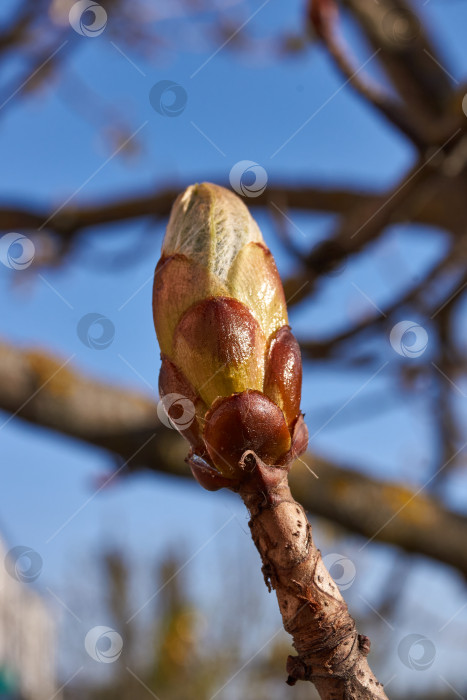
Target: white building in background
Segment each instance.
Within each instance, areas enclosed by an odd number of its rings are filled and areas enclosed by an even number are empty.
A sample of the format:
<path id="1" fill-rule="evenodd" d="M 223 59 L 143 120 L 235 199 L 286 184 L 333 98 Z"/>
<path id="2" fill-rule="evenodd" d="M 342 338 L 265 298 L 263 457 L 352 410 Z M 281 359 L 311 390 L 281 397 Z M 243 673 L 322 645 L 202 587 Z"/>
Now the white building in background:
<path id="1" fill-rule="evenodd" d="M 55 627 L 51 613 L 42 597 L 34 588 L 34 584 L 21 582 L 21 576 L 15 577 L 11 572 L 11 567 L 5 564 L 8 549 L 0 537 L 0 699 L 27 700 L 59 700 L 56 685 L 54 661 L 55 639 Z"/>

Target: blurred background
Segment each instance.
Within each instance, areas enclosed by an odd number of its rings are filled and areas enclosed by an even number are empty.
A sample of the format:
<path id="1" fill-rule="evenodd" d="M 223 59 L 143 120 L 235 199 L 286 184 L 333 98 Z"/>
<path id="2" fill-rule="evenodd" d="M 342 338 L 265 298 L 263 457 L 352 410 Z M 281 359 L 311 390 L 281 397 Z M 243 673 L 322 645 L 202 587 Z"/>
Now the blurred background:
<path id="1" fill-rule="evenodd" d="M 391 698 L 466 698 L 467 608 L 466 333 L 467 121 L 467 5 L 464 0 L 322 0 L 308 5 L 304 0 L 102 0 L 3 0 L 0 9 L 0 149 L 2 154 L 0 208 L 0 430 L 1 452 L 0 527 L 0 697 L 19 700 L 155 698 L 161 700 L 301 699 L 318 697 L 309 683 L 286 687 L 285 659 L 292 650 L 273 595 L 267 593 L 241 501 L 228 492 L 206 493 L 194 482 L 184 461 L 188 446 L 156 415 L 159 356 L 151 315 L 151 281 L 172 201 L 185 186 L 204 179 L 229 187 L 245 199 L 276 259 L 304 360 L 303 408 L 310 435 L 309 452 L 291 470 L 292 491 L 307 509 L 317 543 L 359 626 L 372 639 L 371 665 Z"/>

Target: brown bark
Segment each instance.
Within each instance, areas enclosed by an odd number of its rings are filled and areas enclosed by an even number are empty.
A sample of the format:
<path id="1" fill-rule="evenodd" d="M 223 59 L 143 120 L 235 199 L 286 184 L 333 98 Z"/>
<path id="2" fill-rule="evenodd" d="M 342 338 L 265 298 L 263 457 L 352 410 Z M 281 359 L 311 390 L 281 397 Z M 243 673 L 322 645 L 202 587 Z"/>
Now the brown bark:
<path id="1" fill-rule="evenodd" d="M 311 527 L 302 506 L 293 499 L 288 483 L 288 472 L 286 468 L 269 467 L 260 461 L 254 453 L 248 452 L 243 456 L 242 463 L 246 475 L 238 489 L 251 517 L 249 524 L 253 540 L 261 556 L 266 586 L 275 589 L 285 630 L 292 635 L 297 656 L 289 656 L 287 662 L 288 684 L 293 686 L 298 679 L 313 682 L 323 700 L 370 700 L 387 698 L 382 685 L 373 675 L 366 658 L 370 648 L 370 639 L 357 633 L 355 624 L 337 586 L 323 564 L 320 553 L 313 541 Z"/>

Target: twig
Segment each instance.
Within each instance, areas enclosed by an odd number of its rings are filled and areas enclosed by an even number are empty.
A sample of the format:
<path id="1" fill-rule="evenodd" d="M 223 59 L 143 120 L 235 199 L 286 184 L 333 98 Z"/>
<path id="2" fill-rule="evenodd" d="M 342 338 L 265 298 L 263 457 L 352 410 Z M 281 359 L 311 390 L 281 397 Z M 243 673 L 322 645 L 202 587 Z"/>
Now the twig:
<path id="1" fill-rule="evenodd" d="M 358 634 L 353 620 L 336 584 L 323 564 L 320 553 L 313 541 L 311 527 L 302 506 L 293 499 L 288 482 L 288 469 L 267 466 L 253 452 L 244 453 L 242 460 L 245 475 L 237 489 L 251 515 L 249 524 L 253 540 L 262 559 L 262 569 L 267 587 L 276 591 L 285 630 L 292 635 L 298 655 L 287 658 L 288 685 L 293 685 L 299 680 L 314 682 L 322 700 L 388 700 L 383 687 L 373 675 L 366 658 L 371 646 L 368 637 Z"/>

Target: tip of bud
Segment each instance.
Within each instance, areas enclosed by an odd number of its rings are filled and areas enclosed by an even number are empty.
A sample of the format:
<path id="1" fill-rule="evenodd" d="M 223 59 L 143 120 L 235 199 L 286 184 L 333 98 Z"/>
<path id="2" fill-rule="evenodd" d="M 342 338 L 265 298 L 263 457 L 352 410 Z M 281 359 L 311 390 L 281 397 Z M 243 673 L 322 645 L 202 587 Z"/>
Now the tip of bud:
<path id="1" fill-rule="evenodd" d="M 169 256 L 177 253 L 184 255 L 208 270 L 223 282 L 227 279 L 228 273 L 239 251 L 249 242 L 263 242 L 263 238 L 257 225 L 245 205 L 239 197 L 226 188 L 206 182 L 189 186 L 175 201 L 169 221 L 162 249 L 163 256 Z"/>

